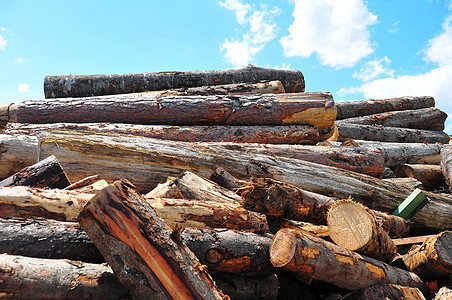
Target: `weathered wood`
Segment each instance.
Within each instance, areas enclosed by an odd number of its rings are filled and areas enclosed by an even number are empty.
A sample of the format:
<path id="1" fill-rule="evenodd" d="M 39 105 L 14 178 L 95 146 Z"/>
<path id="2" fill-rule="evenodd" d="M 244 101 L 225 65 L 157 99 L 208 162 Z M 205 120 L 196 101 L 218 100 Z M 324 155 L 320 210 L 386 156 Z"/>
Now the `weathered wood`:
<path id="1" fill-rule="evenodd" d="M 450 287 L 444 286 L 446 287 L 442 287 L 436 294 L 434 300 L 450 300 L 452 297 L 452 288 Z"/>
<path id="2" fill-rule="evenodd" d="M 185 95 L 202 95 L 225 94 L 256 94 L 279 93 L 286 93 L 285 89 L 281 81 L 277 80 L 271 81 L 266 81 L 255 83 L 235 83 L 219 85 L 204 86 L 194 87 L 188 87 L 176 89 L 168 90 L 168 92 L 172 94 Z M 155 91 L 160 94 L 165 91 Z"/>
<path id="3" fill-rule="evenodd" d="M 98 175 L 91 175 L 93 176 L 89 176 L 78 181 L 73 183 L 63 189 L 69 190 L 72 190 L 80 188 L 87 186 L 96 182 L 100 179 L 100 176 Z"/>
<path id="4" fill-rule="evenodd" d="M 383 113 L 344 119 L 336 122 L 338 124 L 346 123 L 351 124 L 376 125 L 395 127 L 441 131 L 443 131 L 445 127 L 444 123 L 447 117 L 446 113 L 434 107 L 427 108 L 413 110 L 394 111 Z"/>
<path id="5" fill-rule="evenodd" d="M 418 288 L 422 291 L 426 290 L 422 281 L 415 274 L 391 266 L 377 260 L 348 251 L 336 245 L 323 240 L 311 234 L 305 233 L 292 229 L 284 228 L 277 232 L 274 237 L 270 249 L 270 260 L 274 266 L 291 272 L 302 279 L 311 278 L 331 283 L 340 287 L 352 290 L 356 290 L 379 284 L 396 284 L 405 286 Z"/>
<path id="6" fill-rule="evenodd" d="M 334 125 L 336 117 L 336 109 L 332 95 L 328 92 L 316 92 L 314 93 L 243 95 L 238 96 L 224 95 L 198 96 L 171 96 L 157 97 L 144 94 L 140 96 L 117 95 L 82 98 L 63 98 L 40 100 L 27 100 L 10 107 L 10 115 L 9 122 L 30 123 L 52 123 L 63 122 L 86 123 L 107 122 L 158 125 L 311 125 L 321 128 L 328 128 Z"/>
<path id="7" fill-rule="evenodd" d="M 181 192 L 174 182 L 176 178 L 168 178 L 166 182 L 164 183 L 160 183 L 152 190 L 145 195 L 145 197 L 150 198 L 165 198 L 178 199 L 182 199 L 184 198 Z"/>
<path id="8" fill-rule="evenodd" d="M 61 166 L 55 156 L 53 155 L 42 160 L 31 166 L 25 168 L 5 179 L 0 182 L 0 187 L 9 186 L 27 186 L 43 188 L 43 187 L 54 188 L 64 188 L 71 184 L 70 182 Z"/>
<path id="9" fill-rule="evenodd" d="M 429 238 L 420 246 L 418 245 L 413 246 L 407 254 L 403 256 L 403 260 L 406 266 L 413 272 L 425 278 L 437 278 L 446 277 L 452 274 L 452 231 L 445 231 L 437 235 Z"/>
<path id="10" fill-rule="evenodd" d="M 80 223 L 82 227 L 96 245 L 114 271 L 120 281 L 129 291 L 134 298 L 145 299 L 168 299 L 223 299 L 224 295 L 218 291 L 207 272 L 201 265 L 194 255 L 180 239 L 180 234 L 171 230 L 157 214 L 154 210 L 129 182 L 123 180 L 116 182 L 98 193 L 85 207 L 80 216 Z"/>
<path id="11" fill-rule="evenodd" d="M 413 164 L 404 164 L 395 167 L 393 171 L 396 177 L 408 177 L 415 178 L 421 182 L 423 186 L 426 190 L 433 190 L 437 189 L 440 185 L 444 184 L 444 176 L 441 169 L 439 165 Z"/>
<path id="12" fill-rule="evenodd" d="M 257 299 L 264 300 L 274 300 L 278 299 L 279 284 L 277 276 L 275 274 L 251 277 L 247 277 L 239 275 L 220 273 L 218 273 L 212 276 L 218 287 L 233 300 L 253 300 Z"/>
<path id="13" fill-rule="evenodd" d="M 109 266 L 102 264 L 95 264 L 85 263 L 78 261 L 32 258 L 21 256 L 14 256 L 6 254 L 0 254 L 0 293 L 3 299 L 118 299 L 127 299 L 130 297 L 127 291 L 119 282 Z"/>
<path id="14" fill-rule="evenodd" d="M 300 70 L 282 70 L 261 68 L 249 64 L 247 67 L 240 69 L 218 70 L 206 71 L 181 71 L 159 72 L 128 74 L 98 75 L 76 75 L 46 76 L 44 80 L 44 92 L 46 98 L 69 97 L 84 97 L 94 95 L 99 95 L 129 93 L 189 87 L 203 86 L 247 82 L 258 82 L 264 80 L 278 80 L 282 82 L 286 92 L 303 92 L 305 88 L 304 76 Z"/>
<path id="15" fill-rule="evenodd" d="M 4 179 L 26 167 L 34 164 L 40 160 L 38 142 L 38 138 L 34 136 L 20 135 L 8 135 L 0 134 L 0 179 Z"/>
<path id="16" fill-rule="evenodd" d="M 352 201 L 346 200 L 342 200 L 334 203 L 328 211 L 328 215 L 327 220 L 330 238 L 338 245 L 348 250 L 357 252 L 388 263 L 394 258 L 397 253 L 397 248 L 388 235 L 380 226 L 372 215 L 368 213 L 362 205 Z"/>
<path id="17" fill-rule="evenodd" d="M 210 175 L 209 179 L 213 181 L 219 185 L 227 189 L 233 191 L 238 191 L 236 190 L 243 186 L 240 184 L 238 179 L 237 179 L 228 172 L 222 167 L 218 167 L 220 168 L 216 168 L 214 172 Z"/>
<path id="18" fill-rule="evenodd" d="M 326 225 L 316 225 L 306 222 L 290 220 L 286 219 L 282 219 L 280 222 L 281 227 L 284 228 L 288 228 L 307 231 L 313 233 L 319 237 L 320 237 L 324 238 L 329 236 L 328 230 L 328 226 Z"/>
<path id="19" fill-rule="evenodd" d="M 219 272 L 235 274 L 240 274 L 248 276 L 267 275 L 277 272 L 269 260 L 269 249 L 272 239 L 268 236 L 263 236 L 252 233 L 240 232 L 231 230 L 219 229 L 214 230 L 210 229 L 202 229 L 186 228 L 181 235 L 183 241 L 198 258 L 202 264 L 207 266 L 210 272 L 214 273 Z"/>
<path id="20" fill-rule="evenodd" d="M 397 246 L 402 245 L 406 245 L 413 244 L 422 243 L 427 239 L 436 235 L 426 235 L 424 236 L 407 237 L 403 238 L 393 239 L 393 241 Z"/>
<path id="21" fill-rule="evenodd" d="M 435 101 L 433 97 L 425 97 L 404 97 L 375 100 L 353 101 L 345 101 L 337 104 L 338 110 L 338 115 L 337 119 L 340 120 L 350 118 L 376 114 L 393 111 L 409 110 L 433 107 L 435 106 Z"/>
<path id="22" fill-rule="evenodd" d="M 448 134 L 442 131 L 438 131 L 415 129 L 382 126 L 378 125 L 367 125 L 343 123 L 338 123 L 337 125 L 340 135 L 340 140 L 353 139 L 361 139 L 375 141 L 410 143 L 442 143 L 444 144 L 449 143 L 450 138 Z"/>
<path id="23" fill-rule="evenodd" d="M 415 178 L 386 178 L 382 180 L 385 181 L 390 182 L 392 183 L 410 189 L 422 188 L 422 183 L 418 180 Z"/>
<path id="24" fill-rule="evenodd" d="M 0 219 L 0 253 L 6 253 L 12 255 L 19 255 L 40 258 L 77 260 L 92 263 L 101 263 L 106 261 L 102 256 L 78 223 L 74 222 L 68 222 L 56 221 L 48 219 L 38 219 Z"/>
<path id="25" fill-rule="evenodd" d="M 413 288 L 407 287 L 391 284 L 387 285 L 376 285 L 365 288 L 351 293 L 340 299 L 343 300 L 370 300 L 393 299 L 401 299 L 420 300 L 424 300 L 426 299 L 422 293 L 418 288 Z"/>
<path id="26" fill-rule="evenodd" d="M 441 151 L 440 155 L 441 157 L 441 168 L 446 182 L 451 189 L 452 187 L 452 147 L 444 147 Z"/>

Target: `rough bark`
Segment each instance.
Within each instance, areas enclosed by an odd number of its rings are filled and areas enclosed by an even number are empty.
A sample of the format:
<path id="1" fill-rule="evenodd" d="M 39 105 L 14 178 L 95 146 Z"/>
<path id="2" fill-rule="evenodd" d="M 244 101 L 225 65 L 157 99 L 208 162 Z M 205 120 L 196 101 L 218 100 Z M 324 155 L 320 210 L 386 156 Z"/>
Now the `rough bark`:
<path id="1" fill-rule="evenodd" d="M 339 124 L 346 123 L 351 124 L 376 125 L 395 127 L 430 130 L 443 131 L 445 127 L 444 123 L 447 117 L 446 113 L 434 107 L 420 109 L 400 111 L 394 111 L 383 113 L 344 119 L 336 122 Z"/>
<path id="2" fill-rule="evenodd" d="M 384 181 L 391 182 L 391 183 L 410 189 L 422 188 L 422 183 L 418 180 L 415 178 L 386 178 L 382 180 Z"/>
<path id="3" fill-rule="evenodd" d="M 272 81 L 265 81 L 257 83 L 236 83 L 220 85 L 209 86 L 205 86 L 182 88 L 170 90 L 168 92 L 173 94 L 176 93 L 180 95 L 203 95 L 226 94 L 257 94 L 280 93 L 286 93 L 283 84 L 278 80 L 274 80 Z M 156 93 L 162 92 L 161 90 Z"/>
<path id="4" fill-rule="evenodd" d="M 38 142 L 38 138 L 34 136 L 20 135 L 6 135 L 0 134 L 0 179 L 4 179 L 26 167 L 34 164 L 40 160 Z"/>
<path id="5" fill-rule="evenodd" d="M 36 219 L 0 219 L 0 253 L 6 253 L 12 255 L 17 255 L 40 258 L 57 259 L 65 259 L 82 261 L 90 263 L 101 263 L 106 261 L 102 256 L 78 223 L 74 222 L 66 222 L 34 218 Z"/>
<path id="6" fill-rule="evenodd" d="M 265 215 L 247 210 L 240 205 L 228 203 L 222 203 L 210 201 L 205 201 L 176 199 L 146 198 L 146 200 L 156 211 L 160 217 L 164 219 L 165 223 L 173 229 L 179 226 L 184 228 L 188 227 L 205 228 L 227 228 L 236 230 L 260 233 L 265 233 L 269 231 L 268 225 Z"/>
<path id="7" fill-rule="evenodd" d="M 342 200 L 334 203 L 329 210 L 327 220 L 330 238 L 338 245 L 348 250 L 356 252 L 388 263 L 394 258 L 397 253 L 397 248 L 386 232 L 382 229 L 373 216 L 366 211 L 365 207 L 355 202 L 347 200 Z"/>
<path id="8" fill-rule="evenodd" d="M 231 230 L 219 229 L 214 230 L 210 229 L 201 229 L 187 228 L 182 232 L 181 237 L 184 242 L 195 254 L 203 265 L 207 266 L 210 272 L 214 273 L 219 272 L 235 274 L 240 274 L 248 276 L 267 275 L 277 272 L 269 260 L 269 249 L 272 239 L 268 236 L 263 236 L 252 233 L 240 232 Z"/>
<path id="9" fill-rule="evenodd" d="M 228 172 L 222 167 L 218 167 L 220 168 L 216 168 L 214 172 L 210 175 L 209 179 L 213 181 L 219 185 L 227 189 L 233 191 L 237 191 L 241 186 L 242 188 L 242 184 L 240 184 L 238 179 L 237 179 Z"/>
<path id="10" fill-rule="evenodd" d="M 343 123 L 338 123 L 337 126 L 339 130 L 341 140 L 352 139 L 361 139 L 375 141 L 410 143 L 442 143 L 444 144 L 449 143 L 450 138 L 447 133 L 440 131 L 436 131 L 415 129 L 391 127 L 387 127 L 378 125 L 367 125 Z"/>
<path id="11" fill-rule="evenodd" d="M 160 98 L 144 94 L 140 96 L 119 95 L 82 98 L 64 98 L 40 100 L 27 100 L 15 105 L 11 106 L 9 122 L 30 123 L 51 123 L 64 122 L 85 123 L 108 122 L 153 125 L 311 125 L 321 128 L 329 128 L 333 126 L 336 118 L 336 109 L 332 95 L 327 92 L 317 92 L 315 93 L 244 95 L 235 96 L 227 95 L 195 96 L 165 96 Z"/>
<path id="12" fill-rule="evenodd" d="M 337 119 L 340 120 L 350 118 L 376 114 L 393 111 L 409 110 L 433 107 L 435 106 L 435 100 L 431 97 L 427 97 L 405 97 L 376 100 L 350 101 L 341 102 L 337 104 L 338 110 L 338 115 Z"/>
<path id="13" fill-rule="evenodd" d="M 240 275 L 217 273 L 213 277 L 218 287 L 233 300 L 253 300 L 257 299 L 264 300 L 274 300 L 278 299 L 279 284 L 277 276 L 275 274 L 250 277 L 245 277 Z"/>
<path id="14" fill-rule="evenodd" d="M 441 157 L 441 168 L 446 181 L 446 182 L 451 189 L 452 187 L 452 147 L 444 147 L 441 151 L 440 155 Z"/>
<path id="15" fill-rule="evenodd" d="M 403 177 L 408 177 L 415 178 L 421 182 L 423 187 L 427 190 L 433 190 L 437 189 L 440 185 L 444 184 L 444 176 L 439 165 L 412 164 L 405 164 L 394 167 L 394 172 L 395 176 L 405 178 Z"/>
<path id="16" fill-rule="evenodd" d="M 300 70 L 281 70 L 260 68 L 249 64 L 246 68 L 225 70 L 199 71 L 181 71 L 159 72 L 128 74 L 98 75 L 76 75 L 46 76 L 44 80 L 44 92 L 46 98 L 71 97 L 84 97 L 91 96 L 141 92 L 147 91 L 191 87 L 220 85 L 233 83 L 254 82 L 258 82 L 264 80 L 278 80 L 282 82 L 286 92 L 303 92 L 305 88 L 304 76 Z"/>
<path id="17" fill-rule="evenodd" d="M 50 188 L 64 188 L 71 184 L 64 171 L 55 156 L 52 155 L 42 160 L 31 166 L 25 168 L 5 179 L 0 182 L 0 187 L 9 186 L 28 186 L 41 188 L 45 187 Z"/>
<path id="18" fill-rule="evenodd" d="M 426 299 L 422 293 L 418 288 L 413 288 L 396 285 L 392 284 L 387 285 L 376 285 L 365 288 L 351 293 L 342 298 L 342 300 L 370 300 L 393 299 L 401 299 L 420 300 L 424 300 Z"/>
<path id="19" fill-rule="evenodd" d="M 302 279 L 311 278 L 331 283 L 340 287 L 352 290 L 356 290 L 379 284 L 396 284 L 405 286 L 419 288 L 423 293 L 426 289 L 422 281 L 415 274 L 394 267 L 374 259 L 351 252 L 331 243 L 323 240 L 311 234 L 285 228 L 277 232 L 273 239 L 270 249 L 270 259 L 273 265 L 290 272 Z"/>
<path id="20" fill-rule="evenodd" d="M 403 260 L 406 266 L 413 272 L 424 278 L 437 278 L 446 277 L 452 275 L 452 231 L 445 231 L 435 236 L 429 238 L 420 246 L 413 246 L 407 254 L 403 256 Z"/>
<path id="21" fill-rule="evenodd" d="M 114 271 L 120 281 L 129 291 L 134 298 L 145 299 L 223 299 L 224 295 L 218 291 L 207 272 L 201 265 L 194 255 L 181 240 L 177 230 L 172 232 L 154 210 L 129 182 L 122 180 L 115 183 L 99 192 L 85 207 L 80 216 L 80 223 L 82 227 L 96 245 Z"/>
<path id="22" fill-rule="evenodd" d="M 0 254 L 0 293 L 3 299 L 116 299 L 129 299 L 127 291 L 119 282 L 109 267 L 103 264 L 95 264 L 85 263 L 78 261 L 32 258 L 20 256 L 14 256 L 6 254 Z"/>

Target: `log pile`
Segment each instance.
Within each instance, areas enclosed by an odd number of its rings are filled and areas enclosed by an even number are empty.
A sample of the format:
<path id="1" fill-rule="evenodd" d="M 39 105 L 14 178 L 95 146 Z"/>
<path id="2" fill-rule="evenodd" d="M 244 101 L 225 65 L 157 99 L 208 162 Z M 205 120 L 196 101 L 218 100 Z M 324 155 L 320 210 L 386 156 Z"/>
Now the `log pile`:
<path id="1" fill-rule="evenodd" d="M 304 76 L 299 70 L 272 70 L 250 66 L 238 70 L 145 73 L 139 74 L 80 76 L 48 76 L 45 80 L 45 100 L 29 100 L 0 107 L 0 121 L 4 125 L 0 139 L 0 295 L 5 298 L 110 299 L 425 299 L 442 297 L 449 292 L 452 272 L 452 198 L 451 193 L 452 147 L 448 146 L 450 137 L 443 131 L 446 114 L 435 107 L 432 97 L 412 97 L 335 103 L 329 92 L 305 92 Z"/>

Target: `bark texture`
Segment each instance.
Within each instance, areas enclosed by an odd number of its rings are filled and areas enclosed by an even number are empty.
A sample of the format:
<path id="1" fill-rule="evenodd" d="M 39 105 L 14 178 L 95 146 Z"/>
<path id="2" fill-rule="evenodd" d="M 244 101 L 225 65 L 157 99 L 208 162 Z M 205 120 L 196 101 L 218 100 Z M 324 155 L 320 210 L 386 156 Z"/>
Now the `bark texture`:
<path id="1" fill-rule="evenodd" d="M 277 276 L 275 274 L 250 277 L 246 277 L 239 275 L 220 273 L 216 273 L 213 277 L 218 287 L 233 300 L 235 299 L 240 300 L 253 300 L 257 299 L 264 300 L 274 300 L 278 299 L 279 284 Z"/>
<path id="2" fill-rule="evenodd" d="M 423 293 L 426 289 L 423 282 L 413 273 L 396 268 L 374 259 L 351 252 L 308 233 L 303 234 L 299 231 L 285 228 L 277 232 L 273 239 L 270 249 L 270 258 L 273 265 L 290 272 L 302 279 L 311 278 L 331 283 L 340 287 L 352 290 L 356 290 L 379 284 L 396 284 L 405 286 L 419 288 Z"/>
<path id="3" fill-rule="evenodd" d="M 139 92 L 189 87 L 220 85 L 233 83 L 254 82 L 258 82 L 264 80 L 278 80 L 282 82 L 286 92 L 304 92 L 305 88 L 304 76 L 300 70 L 281 70 L 260 68 L 249 64 L 246 68 L 225 70 L 199 71 L 181 71 L 159 72 L 128 74 L 98 75 L 76 75 L 46 76 L 44 80 L 44 93 L 46 98 L 73 97 L 82 97 Z"/>
<path id="4" fill-rule="evenodd" d="M 396 177 L 408 177 L 415 178 L 421 182 L 423 187 L 427 190 L 433 190 L 437 188 L 444 183 L 444 176 L 441 169 L 439 165 L 413 164 L 404 164 L 395 167 L 393 171 Z"/>
<path id="5" fill-rule="evenodd" d="M 393 299 L 401 299 L 420 300 L 424 300 L 426 299 L 420 290 L 416 288 L 405 287 L 392 284 L 387 285 L 376 285 L 357 291 L 351 293 L 342 298 L 344 300 L 370 300 Z"/>
<path id="6" fill-rule="evenodd" d="M 452 147 L 444 147 L 441 151 L 441 168 L 446 181 L 446 182 L 451 189 L 452 187 Z"/>
<path id="7" fill-rule="evenodd" d="M 224 295 L 220 294 L 207 272 L 201 265 L 194 255 L 181 240 L 179 234 L 172 232 L 149 204 L 141 196 L 128 181 L 118 181 L 99 192 L 85 207 L 80 216 L 80 224 L 96 245 L 114 271 L 120 281 L 129 291 L 134 298 L 147 299 L 223 299 Z"/>
<path id="8" fill-rule="evenodd" d="M 34 164 L 40 160 L 38 142 L 38 138 L 34 136 L 20 135 L 8 135 L 0 134 L 0 179 L 4 179 L 10 176 L 24 168 Z"/>
<path id="9" fill-rule="evenodd" d="M 44 259 L 19 256 L 14 256 L 6 254 L 0 254 L 0 293 L 3 299 L 116 299 L 129 299 L 129 295 L 127 291 L 121 284 L 108 266 L 101 264 L 96 264 L 84 263 L 79 261 Z"/>
<path id="10" fill-rule="evenodd" d="M 242 185 L 238 179 L 233 176 L 222 167 L 219 167 L 210 175 L 209 179 L 213 181 L 219 185 L 227 189 L 232 191 L 236 191 L 238 189 L 243 186 Z"/>
<path id="11" fill-rule="evenodd" d="M 337 119 L 340 120 L 350 118 L 376 114 L 393 111 L 409 110 L 432 107 L 435 107 L 435 101 L 433 97 L 423 96 L 425 97 L 404 97 L 375 100 L 353 101 L 345 101 L 337 104 L 338 110 L 338 115 Z"/>

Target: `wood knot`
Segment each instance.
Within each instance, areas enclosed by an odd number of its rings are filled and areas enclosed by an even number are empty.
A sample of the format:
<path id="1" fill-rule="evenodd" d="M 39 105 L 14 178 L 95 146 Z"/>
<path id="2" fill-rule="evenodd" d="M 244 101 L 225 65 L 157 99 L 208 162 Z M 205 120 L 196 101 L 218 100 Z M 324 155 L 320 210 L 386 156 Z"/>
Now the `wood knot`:
<path id="1" fill-rule="evenodd" d="M 218 250 L 214 249 L 210 249 L 206 254 L 206 258 L 209 263 L 213 263 L 214 264 L 218 262 L 222 259 L 222 255 Z"/>

